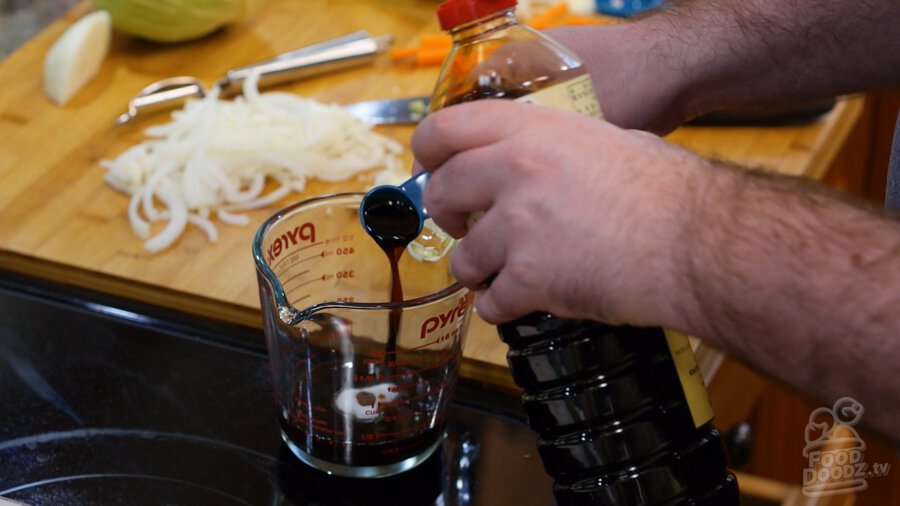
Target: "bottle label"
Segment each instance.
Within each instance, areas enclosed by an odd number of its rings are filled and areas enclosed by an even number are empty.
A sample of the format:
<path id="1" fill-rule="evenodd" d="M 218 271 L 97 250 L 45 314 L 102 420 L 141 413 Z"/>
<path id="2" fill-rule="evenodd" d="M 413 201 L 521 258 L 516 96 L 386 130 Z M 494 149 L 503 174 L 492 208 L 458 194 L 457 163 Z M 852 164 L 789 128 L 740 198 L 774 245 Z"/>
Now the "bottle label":
<path id="1" fill-rule="evenodd" d="M 602 113 L 594 92 L 591 80 L 587 73 L 573 79 L 541 89 L 533 93 L 515 99 L 516 101 L 536 104 L 568 110 L 596 118 L 602 120 Z"/>
<path id="2" fill-rule="evenodd" d="M 708 399 L 706 387 L 699 367 L 697 363 L 688 337 L 680 332 L 664 329 L 669 350 L 674 362 L 680 382 L 692 416 L 695 427 L 699 427 L 707 423 L 712 419 L 714 414 Z"/>

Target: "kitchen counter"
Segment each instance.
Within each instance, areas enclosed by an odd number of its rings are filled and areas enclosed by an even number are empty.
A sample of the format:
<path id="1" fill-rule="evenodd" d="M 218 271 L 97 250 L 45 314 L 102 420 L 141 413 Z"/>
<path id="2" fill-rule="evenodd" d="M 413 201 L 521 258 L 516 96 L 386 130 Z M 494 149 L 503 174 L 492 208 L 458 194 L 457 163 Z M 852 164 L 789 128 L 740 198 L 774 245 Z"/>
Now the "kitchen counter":
<path id="1" fill-rule="evenodd" d="M 163 114 L 118 128 L 112 123 L 136 92 L 153 81 L 176 75 L 193 75 L 210 84 L 229 68 L 364 28 L 373 34 L 390 33 L 398 46 L 412 45 L 420 33 L 437 31 L 433 1 L 323 0 L 273 0 L 257 17 L 197 41 L 178 45 L 152 44 L 117 35 L 100 72 L 65 108 L 54 107 L 43 97 L 41 77 L 43 56 L 65 28 L 92 8 L 82 2 L 0 62 L 0 177 L 0 269 L 63 283 L 257 329 L 262 325 L 249 244 L 255 228 L 221 226 L 219 243 L 211 246 L 197 229 L 189 230 L 173 248 L 156 256 L 143 251 L 141 241 L 133 236 L 126 219 L 127 198 L 105 185 L 99 160 L 113 157 L 142 138 L 142 129 L 164 119 Z M 822 178 L 862 111 L 862 97 L 841 98 L 831 111 L 812 121 L 786 125 L 683 127 L 667 138 L 706 156 L 784 173 Z M 383 59 L 374 64 L 281 87 L 326 102 L 348 103 L 358 100 L 399 97 L 430 93 L 438 68 L 394 65 Z M 470 330 L 462 368 L 463 376 L 508 388 L 511 384 L 505 361 L 505 346 L 496 338 L 493 328 L 478 319 Z M 18 42 L 8 42 L 14 31 L 41 29 L 42 21 L 59 12 L 59 2 L 15 3 L 3 2 L 0 34 L 6 51 Z M 337 184 L 311 183 L 305 192 L 250 215 L 253 223 L 259 223 L 283 204 L 320 193 L 363 190 L 364 180 Z M 407 144 L 412 127 L 385 127 L 379 131 Z M 405 163 L 412 162 L 407 149 Z"/>

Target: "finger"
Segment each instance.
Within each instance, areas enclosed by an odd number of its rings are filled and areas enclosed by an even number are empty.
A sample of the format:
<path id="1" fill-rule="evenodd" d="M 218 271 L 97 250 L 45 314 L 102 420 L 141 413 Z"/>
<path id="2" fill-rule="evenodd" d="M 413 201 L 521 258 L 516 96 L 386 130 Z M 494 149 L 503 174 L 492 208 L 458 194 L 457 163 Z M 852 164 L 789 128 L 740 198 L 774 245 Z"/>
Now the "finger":
<path id="1" fill-rule="evenodd" d="M 513 281 L 510 275 L 501 270 L 487 288 L 479 292 L 476 302 L 476 310 L 482 319 L 491 324 L 501 324 L 524 316 L 538 309 L 537 304 L 530 302 L 520 288 Z"/>
<path id="2" fill-rule="evenodd" d="M 475 224 L 467 236 L 459 242 L 450 258 L 450 270 L 455 279 L 465 286 L 473 289 L 481 287 L 493 276 L 502 269 L 506 258 L 506 243 L 503 238 L 503 228 L 496 228 L 503 225 L 498 217 L 499 213 L 488 212 Z"/>
<path id="3" fill-rule="evenodd" d="M 490 208 L 498 194 L 510 185 L 503 167 L 505 157 L 503 147 L 494 145 L 471 150 L 457 154 L 450 159 L 437 171 L 433 173 L 424 193 L 424 203 L 429 214 L 439 226 L 452 236 L 458 238 L 463 236 L 468 232 L 470 216 L 474 213 L 479 213 Z"/>
<path id="4" fill-rule="evenodd" d="M 519 104 L 506 100 L 482 100 L 475 103 L 464 103 L 445 108 L 430 114 L 419 124 L 412 136 L 411 146 L 416 160 L 427 170 L 433 171 L 458 152 L 492 144 L 513 134 L 523 121 L 513 119 L 513 115 L 527 113 L 527 104 Z"/>

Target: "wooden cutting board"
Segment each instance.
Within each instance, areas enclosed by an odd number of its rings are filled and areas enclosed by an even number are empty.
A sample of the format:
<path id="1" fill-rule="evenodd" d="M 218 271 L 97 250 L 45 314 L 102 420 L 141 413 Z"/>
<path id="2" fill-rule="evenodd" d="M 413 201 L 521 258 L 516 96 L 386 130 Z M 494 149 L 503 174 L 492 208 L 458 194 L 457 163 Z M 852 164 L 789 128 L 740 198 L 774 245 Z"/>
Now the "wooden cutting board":
<path id="1" fill-rule="evenodd" d="M 0 214 L 0 267 L 240 324 L 262 326 L 250 244 L 257 225 L 282 206 L 316 194 L 363 190 L 367 182 L 355 181 L 337 184 L 311 183 L 305 192 L 251 214 L 253 225 L 247 227 L 219 226 L 220 241 L 212 246 L 200 230 L 190 227 L 173 248 L 159 254 L 149 255 L 132 232 L 127 221 L 127 197 L 104 184 L 100 160 L 111 158 L 143 139 L 143 128 L 168 120 L 165 113 L 141 119 L 125 126 L 113 126 L 132 96 L 151 82 L 178 75 L 192 75 L 210 85 L 228 69 L 358 30 L 394 35 L 396 45 L 412 45 L 420 33 L 438 31 L 434 16 L 435 0 L 274 0 L 253 19 L 190 43 L 166 45 L 151 43 L 117 35 L 98 75 L 64 107 L 53 106 L 42 94 L 42 62 L 49 47 L 72 22 L 92 9 L 89 3 L 81 4 L 0 64 Z M 822 121 L 813 125 L 772 129 L 681 129 L 671 139 L 705 154 L 797 174 L 822 174 L 858 114 L 859 104 L 846 100 Z M 385 56 L 374 64 L 279 87 L 326 102 L 348 103 L 359 100 L 429 94 L 439 69 L 392 65 Z M 466 349 L 462 375 L 501 385 L 511 385 L 504 356 L 506 349 L 489 326 L 478 320 L 472 327 Z M 392 126 L 379 131 L 407 144 L 413 128 Z"/>

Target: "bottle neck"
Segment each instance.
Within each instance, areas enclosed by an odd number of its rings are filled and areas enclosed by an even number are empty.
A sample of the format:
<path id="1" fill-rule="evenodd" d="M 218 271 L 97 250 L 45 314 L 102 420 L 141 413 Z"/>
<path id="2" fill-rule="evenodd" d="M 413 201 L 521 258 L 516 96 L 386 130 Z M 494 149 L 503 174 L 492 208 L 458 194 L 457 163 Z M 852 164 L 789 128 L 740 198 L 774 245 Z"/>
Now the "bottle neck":
<path id="1" fill-rule="evenodd" d="M 518 23 L 515 12 L 515 8 L 511 7 L 461 25 L 449 30 L 449 33 L 455 43 L 465 43 L 490 33 L 507 28 Z"/>

